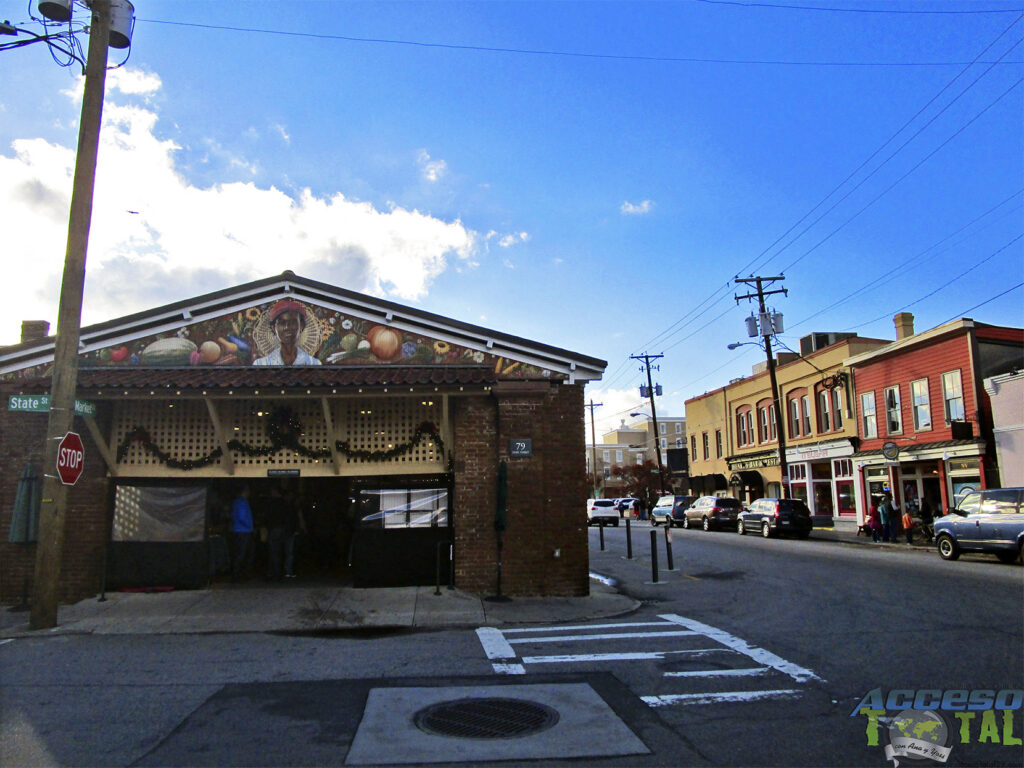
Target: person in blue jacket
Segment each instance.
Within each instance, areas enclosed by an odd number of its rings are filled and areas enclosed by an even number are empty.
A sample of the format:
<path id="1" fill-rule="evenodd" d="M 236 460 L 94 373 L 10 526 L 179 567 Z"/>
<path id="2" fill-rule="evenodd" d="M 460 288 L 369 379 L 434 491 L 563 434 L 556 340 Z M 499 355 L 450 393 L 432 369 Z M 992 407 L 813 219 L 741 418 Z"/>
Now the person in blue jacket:
<path id="1" fill-rule="evenodd" d="M 250 488 L 246 485 L 242 488 L 232 504 L 232 534 L 233 552 L 232 575 L 233 580 L 237 580 L 250 570 L 253 556 L 253 547 L 252 536 L 254 528 L 252 511 L 249 501 Z"/>

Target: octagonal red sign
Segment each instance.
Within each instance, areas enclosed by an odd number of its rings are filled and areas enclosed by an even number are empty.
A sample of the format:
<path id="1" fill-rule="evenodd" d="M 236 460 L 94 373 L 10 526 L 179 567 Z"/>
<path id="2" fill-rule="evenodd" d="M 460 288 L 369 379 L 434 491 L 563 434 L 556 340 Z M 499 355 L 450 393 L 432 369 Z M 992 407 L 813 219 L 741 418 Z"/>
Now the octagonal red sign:
<path id="1" fill-rule="evenodd" d="M 58 446 L 57 471 L 62 483 L 66 485 L 74 485 L 80 477 L 84 468 L 84 447 L 80 435 L 74 432 L 67 432 Z"/>

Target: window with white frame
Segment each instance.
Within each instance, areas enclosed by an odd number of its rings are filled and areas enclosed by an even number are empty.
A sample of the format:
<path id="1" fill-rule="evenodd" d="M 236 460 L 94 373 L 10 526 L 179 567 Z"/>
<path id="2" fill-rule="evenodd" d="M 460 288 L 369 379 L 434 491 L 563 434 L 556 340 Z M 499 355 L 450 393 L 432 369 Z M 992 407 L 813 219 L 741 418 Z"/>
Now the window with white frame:
<path id="1" fill-rule="evenodd" d="M 789 401 L 789 424 L 791 437 L 799 437 L 801 433 L 800 403 L 798 399 L 794 398 Z"/>
<path id="2" fill-rule="evenodd" d="M 959 369 L 942 374 L 942 383 L 945 419 L 947 424 L 953 421 L 964 420 L 965 416 L 961 374 Z"/>
<path id="3" fill-rule="evenodd" d="M 748 445 L 749 435 L 747 427 L 749 412 L 747 412 L 738 412 L 736 418 L 737 434 L 737 444 L 740 446 Z M 693 451 L 695 457 L 696 455 L 696 449 L 695 436 L 692 437 L 694 447 Z"/>
<path id="4" fill-rule="evenodd" d="M 696 441 L 696 435 L 691 435 L 690 458 L 692 460 L 696 460 L 697 456 Z"/>
<path id="5" fill-rule="evenodd" d="M 623 451 L 618 449 L 615 452 L 615 460 L 617 464 L 621 464 L 623 460 Z"/>
<path id="6" fill-rule="evenodd" d="M 660 441 L 661 446 L 662 450 L 667 450 L 667 439 L 665 438 L 661 438 Z"/>
<path id="7" fill-rule="evenodd" d="M 808 435 L 812 434 L 811 423 L 810 400 L 809 395 L 803 395 L 801 399 L 803 422 L 803 434 Z"/>
<path id="8" fill-rule="evenodd" d="M 659 431 L 662 435 L 666 433 L 666 425 L 663 421 L 659 426 Z"/>
<path id="9" fill-rule="evenodd" d="M 719 428 L 716 432 L 716 458 L 722 459 L 723 454 L 723 445 L 722 432 Z"/>
<path id="10" fill-rule="evenodd" d="M 610 455 L 611 457 L 610 450 L 603 450 L 602 455 L 603 453 L 603 461 L 605 465 L 609 464 L 611 460 Z"/>
<path id="11" fill-rule="evenodd" d="M 913 381 L 910 383 L 911 390 L 914 427 L 915 431 L 919 431 L 930 430 L 932 425 L 931 419 L 929 389 L 928 381 L 926 378 Z"/>
<path id="12" fill-rule="evenodd" d="M 827 389 L 823 389 L 818 392 L 817 401 L 818 399 L 818 405 L 819 432 L 830 432 L 832 429 L 830 393 Z"/>
<path id="13" fill-rule="evenodd" d="M 638 452 L 635 457 L 636 459 L 636 464 L 638 465 L 642 465 L 644 461 L 644 457 L 643 453 Z"/>
<path id="14" fill-rule="evenodd" d="M 835 431 L 843 428 L 843 392 L 838 388 L 832 390 L 833 410 L 833 423 Z"/>
<path id="15" fill-rule="evenodd" d="M 877 437 L 876 409 L 874 392 L 868 392 L 861 395 L 862 436 L 865 438 L 873 438 Z"/>
<path id="16" fill-rule="evenodd" d="M 677 434 L 681 434 L 682 432 L 682 422 L 675 422 L 675 433 Z"/>
<path id="17" fill-rule="evenodd" d="M 759 427 L 758 438 L 759 442 L 768 442 L 769 438 L 769 412 L 767 407 L 759 407 L 758 412 Z"/>
<path id="18" fill-rule="evenodd" d="M 702 433 L 702 438 L 703 456 L 704 460 L 709 460 L 710 456 L 709 437 L 707 432 Z"/>
<path id="19" fill-rule="evenodd" d="M 887 434 L 892 435 L 902 433 L 902 422 L 900 396 L 898 385 L 885 388 L 884 393 L 886 408 L 886 416 Z"/>

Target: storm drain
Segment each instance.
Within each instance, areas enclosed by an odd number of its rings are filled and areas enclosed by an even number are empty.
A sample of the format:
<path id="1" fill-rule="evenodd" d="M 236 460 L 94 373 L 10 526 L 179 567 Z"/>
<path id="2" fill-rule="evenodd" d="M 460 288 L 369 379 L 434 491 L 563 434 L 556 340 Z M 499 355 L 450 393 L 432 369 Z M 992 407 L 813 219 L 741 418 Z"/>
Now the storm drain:
<path id="1" fill-rule="evenodd" d="M 457 738 L 500 739 L 522 737 L 542 732 L 551 728 L 559 722 L 559 715 L 556 710 L 542 703 L 512 698 L 465 698 L 451 701 L 440 702 L 422 709 L 415 713 L 413 721 L 417 728 L 427 733 Z"/>

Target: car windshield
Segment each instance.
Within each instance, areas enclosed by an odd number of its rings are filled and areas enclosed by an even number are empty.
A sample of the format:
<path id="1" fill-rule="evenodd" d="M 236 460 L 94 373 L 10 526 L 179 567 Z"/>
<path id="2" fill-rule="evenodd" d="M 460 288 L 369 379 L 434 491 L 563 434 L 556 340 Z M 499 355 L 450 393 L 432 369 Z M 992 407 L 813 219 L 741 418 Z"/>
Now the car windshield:
<path id="1" fill-rule="evenodd" d="M 725 497 L 727 498 L 719 498 L 716 502 L 717 506 L 724 508 L 737 508 L 741 506 L 739 501 L 733 498 Z"/>

